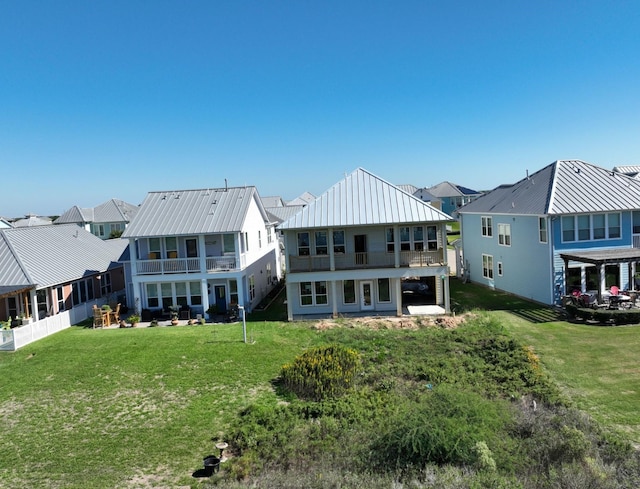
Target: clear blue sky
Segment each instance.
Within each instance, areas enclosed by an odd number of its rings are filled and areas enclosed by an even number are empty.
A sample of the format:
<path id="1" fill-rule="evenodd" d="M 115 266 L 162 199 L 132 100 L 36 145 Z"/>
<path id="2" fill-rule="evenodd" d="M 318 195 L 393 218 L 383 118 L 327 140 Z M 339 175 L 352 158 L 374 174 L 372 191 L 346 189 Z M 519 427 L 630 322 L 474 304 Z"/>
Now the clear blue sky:
<path id="1" fill-rule="evenodd" d="M 255 185 L 262 196 L 279 195 L 289 200 L 308 190 L 317 196 L 359 165 L 393 183 L 427 187 L 445 180 L 480 190 L 514 182 L 558 159 L 577 158 L 605 167 L 640 162 L 640 1 L 348 1 L 321 1 L 4 0 L 0 2 L 0 110 L 1 216 L 16 217 L 27 213 L 60 214 L 73 205 L 93 207 L 113 197 L 138 205 L 148 191 L 210 187 Z"/>

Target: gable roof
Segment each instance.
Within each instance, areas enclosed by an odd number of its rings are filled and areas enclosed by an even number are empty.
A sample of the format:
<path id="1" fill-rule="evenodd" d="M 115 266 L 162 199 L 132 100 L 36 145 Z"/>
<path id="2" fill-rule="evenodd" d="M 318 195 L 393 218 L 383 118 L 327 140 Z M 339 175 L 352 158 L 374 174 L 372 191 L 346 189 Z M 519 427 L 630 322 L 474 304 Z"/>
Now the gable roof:
<path id="1" fill-rule="evenodd" d="M 298 205 L 305 205 L 311 202 L 315 199 L 314 195 L 308 192 L 305 192 L 299 196 L 291 201 L 287 202 L 286 204 L 287 206 Z"/>
<path id="2" fill-rule="evenodd" d="M 278 223 L 285 221 L 294 215 L 305 206 L 301 205 L 289 205 L 287 206 L 266 208 L 267 214 L 269 215 L 271 222 Z"/>
<path id="3" fill-rule="evenodd" d="M 136 214 L 139 207 L 117 199 L 111 199 L 93 208 L 81 208 L 77 206 L 73 206 L 62 214 L 59 218 L 55 220 L 55 224 L 70 223 L 74 223 L 83 224 L 87 223 L 130 222 Z"/>
<path id="4" fill-rule="evenodd" d="M 241 231 L 248 209 L 253 201 L 257 205 L 265 221 L 269 220 L 255 186 L 207 189 L 156 191 L 147 194 L 136 216 L 123 233 L 122 237 L 128 238 L 191 235 L 217 233 L 235 233 Z"/>
<path id="5" fill-rule="evenodd" d="M 639 178 L 638 177 L 640 173 L 640 166 L 636 165 L 626 165 L 622 166 L 614 166 L 613 171 L 619 172 L 635 178 Z"/>
<path id="6" fill-rule="evenodd" d="M 415 193 L 418 189 L 419 188 L 414 185 L 410 184 L 399 184 L 401 185 L 396 185 L 398 188 L 410 194 L 415 194 Z"/>
<path id="7" fill-rule="evenodd" d="M 71 223 L 84 224 L 89 222 L 93 222 L 93 208 L 81 208 L 77 206 L 73 206 L 56 219 L 53 223 L 58 224 Z"/>
<path id="8" fill-rule="evenodd" d="M 41 226 L 51 224 L 51 219 L 47 217 L 43 216 L 39 216 L 32 214 L 28 214 L 25 218 L 19 219 L 13 222 L 12 224 L 14 228 L 21 227 L 28 227 Z"/>
<path id="9" fill-rule="evenodd" d="M 617 211 L 622 210 L 640 209 L 640 181 L 619 173 L 596 166 L 580 160 L 558 160 L 512 185 L 502 185 L 458 209 L 460 213 L 481 213 L 551 215 Z"/>
<path id="10" fill-rule="evenodd" d="M 114 267 L 117 260 L 129 243 L 125 240 L 111 240 L 109 244 L 75 224 L 64 224 L 17 228 L 1 230 L 2 238 L 0 242 L 0 260 L 4 266 L 0 267 L 0 285 L 8 286 L 27 285 L 36 285 L 41 288 L 75 280 L 92 273 L 104 271 Z"/>
<path id="11" fill-rule="evenodd" d="M 452 221 L 452 218 L 393 185 L 361 168 L 359 167 L 278 227 L 278 229 L 292 229 L 371 225 L 403 223 L 418 223 L 442 221 Z"/>
<path id="12" fill-rule="evenodd" d="M 281 207 L 285 206 L 285 203 L 283 199 L 279 196 L 268 196 L 266 197 L 261 197 L 262 202 L 264 207 L 267 208 L 277 207 Z"/>

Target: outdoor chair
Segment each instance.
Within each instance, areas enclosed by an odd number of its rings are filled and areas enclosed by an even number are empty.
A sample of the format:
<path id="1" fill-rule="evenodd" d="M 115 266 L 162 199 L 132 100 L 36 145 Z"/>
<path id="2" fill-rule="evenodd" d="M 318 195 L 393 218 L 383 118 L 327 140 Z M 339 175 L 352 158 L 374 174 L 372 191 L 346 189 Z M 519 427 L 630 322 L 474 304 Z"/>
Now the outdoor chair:
<path id="1" fill-rule="evenodd" d="M 103 311 L 95 305 L 93 305 L 93 328 L 99 327 L 103 327 L 105 324 Z"/>
<path id="2" fill-rule="evenodd" d="M 111 323 L 115 323 L 115 324 L 119 323 L 120 319 L 120 316 L 119 316 L 121 304 L 119 303 L 118 303 L 115 308 L 109 313 L 110 317 L 109 319 Z"/>
<path id="3" fill-rule="evenodd" d="M 188 307 L 180 310 L 179 316 L 181 320 L 187 320 L 191 319 L 190 316 L 190 310 Z"/>

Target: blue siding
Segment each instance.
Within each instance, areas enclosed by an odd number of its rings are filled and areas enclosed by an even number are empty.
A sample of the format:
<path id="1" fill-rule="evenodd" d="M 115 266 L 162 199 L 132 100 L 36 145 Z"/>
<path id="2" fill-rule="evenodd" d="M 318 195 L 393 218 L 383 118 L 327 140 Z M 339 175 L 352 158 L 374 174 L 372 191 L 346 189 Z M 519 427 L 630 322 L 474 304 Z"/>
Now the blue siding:
<path id="1" fill-rule="evenodd" d="M 550 243 L 539 243 L 538 216 L 486 215 L 492 217 L 493 237 L 483 237 L 481 229 L 481 215 L 462 214 L 462 237 L 465 261 L 469 264 L 472 281 L 502 290 L 546 304 L 553 304 L 552 273 Z M 502 246 L 498 244 L 498 224 L 509 224 L 511 228 L 511 246 Z M 482 276 L 482 254 L 493 255 L 494 274 L 493 281 Z M 498 262 L 502 263 L 503 275 L 498 275 Z"/>

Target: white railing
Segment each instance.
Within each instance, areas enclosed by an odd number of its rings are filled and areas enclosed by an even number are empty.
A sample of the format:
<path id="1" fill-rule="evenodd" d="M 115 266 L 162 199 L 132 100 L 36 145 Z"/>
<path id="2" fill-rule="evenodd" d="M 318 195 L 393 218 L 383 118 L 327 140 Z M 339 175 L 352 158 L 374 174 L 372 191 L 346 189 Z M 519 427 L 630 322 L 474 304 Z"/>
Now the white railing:
<path id="1" fill-rule="evenodd" d="M 640 248 L 640 235 L 634 235 L 632 236 L 633 242 L 633 248 Z"/>
<path id="2" fill-rule="evenodd" d="M 395 254 L 384 252 L 360 252 L 352 253 L 338 254 L 334 255 L 334 260 L 335 270 L 341 270 L 367 268 L 389 268 L 395 266 Z M 399 262 L 399 267 L 416 267 L 438 265 L 444 263 L 443 250 L 437 250 L 433 251 L 400 251 Z M 291 255 L 289 258 L 290 272 L 315 271 L 330 270 L 330 257 L 327 255 L 309 255 L 303 256 Z"/>
<path id="3" fill-rule="evenodd" d="M 206 257 L 206 264 L 207 272 L 216 271 L 224 271 L 233 270 L 238 268 L 235 257 L 229 256 L 230 257 L 223 256 L 219 257 Z"/>
<path id="4" fill-rule="evenodd" d="M 139 260 L 136 262 L 138 274 L 164 274 L 183 273 L 200 272 L 200 263 L 199 258 L 174 258 L 170 259 L 144 260 Z"/>

